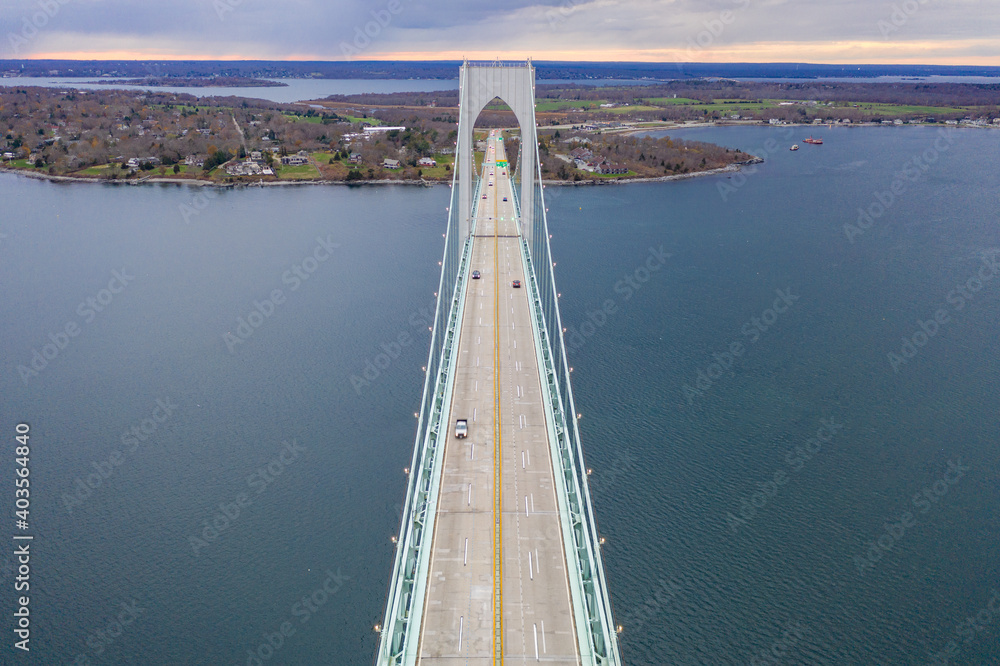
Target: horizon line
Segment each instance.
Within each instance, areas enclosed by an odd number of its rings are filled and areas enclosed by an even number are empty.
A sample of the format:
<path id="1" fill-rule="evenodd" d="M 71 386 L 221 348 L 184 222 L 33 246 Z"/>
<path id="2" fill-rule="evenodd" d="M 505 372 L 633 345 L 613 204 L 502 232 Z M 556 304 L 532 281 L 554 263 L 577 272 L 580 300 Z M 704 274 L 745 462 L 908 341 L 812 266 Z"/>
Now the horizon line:
<path id="1" fill-rule="evenodd" d="M 249 58 L 241 56 L 156 56 L 131 54 L 114 57 L 110 54 L 100 54 L 90 57 L 71 57 L 67 54 L 44 54 L 37 56 L 14 58 L 0 58 L 0 63 L 57 61 L 66 62 L 133 62 L 156 61 L 181 62 L 253 62 L 276 63 L 314 63 L 356 65 L 371 63 L 405 63 L 450 64 L 463 62 L 463 58 L 430 58 L 424 59 L 411 57 L 397 58 L 345 59 L 325 59 L 310 57 L 268 58 Z M 469 57 L 468 60 L 530 61 L 538 63 L 608 65 L 708 65 L 798 65 L 828 67 L 900 67 L 983 68 L 1000 70 L 1000 64 L 992 64 L 970 61 L 960 63 L 910 62 L 903 61 L 837 62 L 780 60 L 727 60 L 723 61 L 649 60 L 595 60 L 516 58 L 509 57 L 491 58 Z"/>

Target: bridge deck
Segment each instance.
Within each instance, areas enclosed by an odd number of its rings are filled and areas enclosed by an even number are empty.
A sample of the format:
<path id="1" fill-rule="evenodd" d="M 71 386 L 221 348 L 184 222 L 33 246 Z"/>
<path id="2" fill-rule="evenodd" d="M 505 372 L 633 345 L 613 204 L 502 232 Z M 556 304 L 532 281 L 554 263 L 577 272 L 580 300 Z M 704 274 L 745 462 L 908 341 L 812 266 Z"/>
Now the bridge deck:
<path id="1" fill-rule="evenodd" d="M 493 647 L 494 611 L 494 539 L 499 531 L 501 543 L 503 663 L 516 664 L 540 660 L 553 664 L 580 664 L 545 416 L 529 312 L 528 288 L 512 288 L 512 280 L 525 281 L 511 179 L 495 162 L 505 159 L 503 142 L 491 134 L 488 145 L 480 203 L 470 270 L 479 270 L 482 278 L 468 282 L 445 450 L 419 648 L 419 663 L 436 666 L 460 664 L 482 665 L 502 662 Z M 494 523 L 494 452 L 500 451 L 502 520 L 498 531 Z M 454 422 L 461 417 L 469 421 L 468 439 L 454 438 Z M 499 443 L 494 432 L 498 412 L 501 425 Z"/>

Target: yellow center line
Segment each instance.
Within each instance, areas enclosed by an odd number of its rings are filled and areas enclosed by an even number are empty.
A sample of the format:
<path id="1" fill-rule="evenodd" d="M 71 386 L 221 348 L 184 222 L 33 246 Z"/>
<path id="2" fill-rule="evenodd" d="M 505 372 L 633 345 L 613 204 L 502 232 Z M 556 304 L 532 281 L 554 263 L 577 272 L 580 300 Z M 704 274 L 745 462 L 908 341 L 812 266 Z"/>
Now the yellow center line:
<path id="1" fill-rule="evenodd" d="M 495 416 L 494 459 L 494 482 L 495 486 L 494 511 L 494 635 L 493 657 L 494 665 L 503 663 L 502 574 L 502 439 L 500 392 L 500 328 L 499 307 L 500 299 L 498 195 L 494 190 L 494 275 L 495 289 L 494 298 L 495 302 L 494 325 L 494 394 Z"/>

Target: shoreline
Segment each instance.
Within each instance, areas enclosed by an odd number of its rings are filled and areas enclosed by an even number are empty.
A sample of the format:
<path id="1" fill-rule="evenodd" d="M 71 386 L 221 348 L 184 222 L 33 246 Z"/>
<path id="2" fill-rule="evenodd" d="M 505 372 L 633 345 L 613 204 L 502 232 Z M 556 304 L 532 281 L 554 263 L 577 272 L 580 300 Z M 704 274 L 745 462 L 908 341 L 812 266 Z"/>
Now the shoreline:
<path id="1" fill-rule="evenodd" d="M 272 187 L 313 186 L 341 186 L 356 187 L 398 185 L 424 187 L 451 186 L 451 181 L 403 180 L 334 181 L 330 180 L 268 181 L 261 182 L 221 183 L 200 179 L 180 179 L 153 177 L 139 180 L 135 179 L 110 180 L 72 176 L 64 176 L 32 172 L 24 170 L 0 167 L 0 174 L 7 174 L 58 183 L 70 183 L 115 186 L 139 186 L 155 184 L 165 184 L 200 188 L 231 189 L 248 189 Z M 765 162 L 762 158 L 703 171 L 646 178 L 559 180 L 542 180 L 543 186 L 572 187 L 622 185 L 637 183 L 650 183 L 667 182 L 740 171 L 741 167 Z"/>

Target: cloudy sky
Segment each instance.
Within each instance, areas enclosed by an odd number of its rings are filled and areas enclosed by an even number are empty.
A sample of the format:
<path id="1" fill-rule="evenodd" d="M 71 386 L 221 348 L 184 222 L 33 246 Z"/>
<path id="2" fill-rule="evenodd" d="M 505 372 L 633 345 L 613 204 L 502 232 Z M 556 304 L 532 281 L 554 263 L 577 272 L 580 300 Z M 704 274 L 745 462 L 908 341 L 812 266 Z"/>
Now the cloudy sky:
<path id="1" fill-rule="evenodd" d="M 398 59 L 525 58 L 557 60 L 969 64 L 1000 65 L 1000 0 L 609 0 L 256 0 L 0 0 L 0 58 L 350 60 Z"/>

